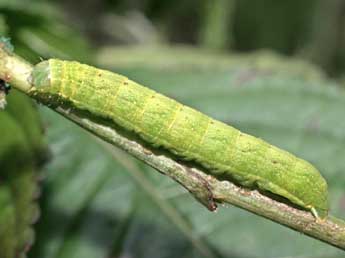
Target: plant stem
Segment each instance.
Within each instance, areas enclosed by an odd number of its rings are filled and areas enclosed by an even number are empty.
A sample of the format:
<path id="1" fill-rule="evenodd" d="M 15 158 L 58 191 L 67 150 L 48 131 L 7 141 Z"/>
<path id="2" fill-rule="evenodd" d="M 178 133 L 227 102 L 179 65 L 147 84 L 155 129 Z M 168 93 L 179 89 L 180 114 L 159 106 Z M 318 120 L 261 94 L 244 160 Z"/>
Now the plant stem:
<path id="1" fill-rule="evenodd" d="M 0 43 L 0 78 L 5 81 L 9 83 L 19 90 L 25 93 L 31 88 L 30 80 L 30 76 L 32 71 L 32 65 L 21 58 L 8 51 L 2 43 Z"/>
<path id="2" fill-rule="evenodd" d="M 201 46 L 212 49 L 216 49 L 221 50 L 221 49 L 230 48 L 232 39 L 232 33 L 233 11 L 235 7 L 235 0 L 204 0 L 204 18 L 203 25 L 200 31 L 199 39 Z"/>
<path id="3" fill-rule="evenodd" d="M 61 107 L 56 107 L 56 111 L 97 136 L 116 146 L 161 172 L 175 180 L 192 193 L 195 198 L 212 211 L 216 209 L 216 203 L 228 203 L 249 211 L 256 214 L 320 240 L 329 244 L 345 250 L 345 222 L 339 219 L 329 216 L 324 220 L 316 220 L 310 212 L 297 209 L 281 202 L 276 201 L 268 197 L 263 195 L 256 190 L 249 190 L 235 185 L 228 181 L 221 181 L 208 174 L 204 171 L 181 162 L 177 162 L 171 154 L 153 149 L 135 136 L 99 121 L 94 120 L 86 114 L 75 110 L 66 110 Z M 30 77 L 33 67 L 24 60 L 5 50 L 4 47 L 0 47 L 0 78 L 9 82 L 14 87 L 26 93 L 30 90 L 31 86 L 30 81 Z"/>

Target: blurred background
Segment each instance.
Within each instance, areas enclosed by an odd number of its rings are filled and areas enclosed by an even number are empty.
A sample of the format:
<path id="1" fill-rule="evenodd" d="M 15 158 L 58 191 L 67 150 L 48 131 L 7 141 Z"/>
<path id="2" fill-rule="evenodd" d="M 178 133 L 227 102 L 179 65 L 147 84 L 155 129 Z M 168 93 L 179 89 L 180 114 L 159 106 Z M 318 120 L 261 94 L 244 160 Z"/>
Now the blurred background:
<path id="1" fill-rule="evenodd" d="M 81 1 L 59 0 L 0 0 L 0 34 L 11 38 L 16 53 L 34 63 L 52 57 L 81 61 L 120 73 L 255 136 L 262 138 L 315 164 L 329 183 L 331 214 L 345 219 L 345 162 L 345 120 L 341 118 L 345 107 L 344 79 L 345 69 L 345 2 L 341 0 L 176 0 L 87 0 Z M 35 238 L 35 243 L 27 256 L 33 258 L 48 258 L 213 257 L 307 257 L 332 258 L 343 257 L 343 253 L 334 248 L 232 206 L 220 207 L 217 213 L 211 213 L 199 204 L 179 185 L 117 149 L 110 150 L 92 136 L 46 108 L 35 105 L 23 95 L 13 91 L 8 100 L 8 108 L 0 114 L 0 132 L 9 139 L 0 143 L 0 207 L 7 207 L 0 214 L 3 228 L 0 232 L 0 246 L 8 246 L 0 258 L 10 258 L 28 248 Z M 30 225 L 39 218 L 34 230 Z"/>

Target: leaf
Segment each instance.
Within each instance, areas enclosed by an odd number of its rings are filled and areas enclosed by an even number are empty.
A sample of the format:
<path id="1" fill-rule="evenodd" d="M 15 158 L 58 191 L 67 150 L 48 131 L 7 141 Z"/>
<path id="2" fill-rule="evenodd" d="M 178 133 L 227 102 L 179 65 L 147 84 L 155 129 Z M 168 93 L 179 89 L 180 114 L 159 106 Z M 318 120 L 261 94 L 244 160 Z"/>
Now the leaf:
<path id="1" fill-rule="evenodd" d="M 38 113 L 36 108 L 35 103 L 22 93 L 14 89 L 13 89 L 7 97 L 9 104 L 6 108 L 7 113 L 8 112 L 21 128 L 25 128 L 24 133 L 27 141 L 28 141 L 31 148 L 38 163 L 44 163 L 48 158 L 49 154 L 47 150 L 47 146 L 44 137 L 42 137 L 43 132 L 43 128 L 41 124 L 39 113 Z"/>
<path id="2" fill-rule="evenodd" d="M 9 258 L 13 257 L 24 250 L 24 246 L 29 239 L 24 236 L 24 231 L 26 231 L 29 223 L 22 223 L 24 217 L 31 216 L 31 211 L 20 201 L 19 194 L 14 194 L 14 186 L 16 189 L 23 188 L 24 194 L 28 197 L 27 187 L 19 182 L 13 184 L 12 181 L 18 181 L 17 175 L 19 179 L 21 175 L 15 174 L 23 168 L 23 166 L 26 162 L 31 163 L 31 158 L 30 151 L 22 131 L 12 118 L 6 112 L 0 112 L 0 119 L 1 123 L 0 132 L 2 139 L 0 143 L 0 164 L 1 168 L 0 181 L 0 193 L 1 197 L 0 206 L 1 213 L 0 214 L 1 219 L 0 228 L 0 250 L 4 250 L 4 258 Z"/>
<path id="3" fill-rule="evenodd" d="M 202 49 L 198 49 L 185 46 L 177 47 L 169 47 L 165 46 L 155 47 L 150 47 L 133 46 L 129 47 L 105 47 L 100 50 L 97 56 L 98 63 L 103 67 L 107 67 L 114 70 L 119 69 L 128 69 L 132 70 L 138 68 L 141 74 L 146 72 L 141 68 L 148 68 L 156 70 L 175 71 L 182 71 L 185 69 L 190 73 L 198 71 L 209 71 L 209 73 L 215 71 L 222 72 L 226 72 L 230 69 L 238 71 L 238 79 L 247 80 L 256 75 L 272 77 L 273 76 L 286 76 L 290 78 L 298 78 L 317 81 L 323 79 L 325 76 L 319 68 L 313 65 L 296 58 L 289 58 L 279 55 L 274 52 L 266 50 L 257 51 L 250 54 L 233 54 L 229 56 L 224 53 Z M 150 74 L 145 75 L 150 77 Z"/>
<path id="4" fill-rule="evenodd" d="M 273 257 L 328 256 L 341 257 L 341 252 L 334 248 L 242 210 L 231 206 L 220 208 L 217 213 L 210 213 L 199 204 L 175 182 L 127 156 L 111 151 L 93 137 L 44 108 L 42 115 L 50 126 L 48 132 L 49 139 L 55 159 L 47 169 L 47 179 L 44 187 L 43 216 L 38 233 L 38 243 L 31 257 L 67 258 L 72 257 L 246 257 Z M 116 67 L 115 71 L 122 73 L 139 82 L 249 133 L 264 139 L 310 161 L 318 167 L 329 183 L 332 214 L 342 217 L 345 207 L 342 203 L 345 182 L 342 144 L 344 137 L 345 122 L 340 119 L 345 103 L 345 96 L 335 83 L 328 81 L 314 68 L 297 60 L 287 60 L 274 55 L 220 57 L 185 49 L 160 50 L 143 52 L 123 48 L 100 55 L 102 65 Z M 117 53 L 112 59 L 110 53 Z"/>
<path id="5" fill-rule="evenodd" d="M 10 258 L 15 257 L 16 253 L 16 241 L 15 218 L 15 210 L 13 206 L 11 196 L 11 192 L 9 188 L 1 183 L 0 188 L 0 205 L 1 209 L 0 218 L 0 240 L 1 254 L 1 258 Z"/>
<path id="6" fill-rule="evenodd" d="M 90 48 L 83 37 L 74 29 L 63 20 L 60 10 L 55 6 L 45 1 L 38 1 L 16 0 L 6 1 L 0 0 L 0 7 L 1 15 L 4 25 L 1 26 L 6 34 L 11 37 L 11 41 L 16 47 L 16 53 L 33 62 L 38 62 L 41 58 L 45 58 L 53 56 L 68 59 L 74 59 L 87 62 L 92 55 Z"/>
<path id="7" fill-rule="evenodd" d="M 0 112 L 0 133 L 1 137 L 0 144 L 0 236 L 0 258 L 25 257 L 25 253 L 27 252 L 34 241 L 34 233 L 32 225 L 38 219 L 38 206 L 36 201 L 38 190 L 38 166 L 36 165 L 38 160 L 42 163 L 43 154 L 46 149 L 42 136 L 37 112 L 30 99 L 21 94 L 12 92 L 8 99 L 8 110 Z"/>

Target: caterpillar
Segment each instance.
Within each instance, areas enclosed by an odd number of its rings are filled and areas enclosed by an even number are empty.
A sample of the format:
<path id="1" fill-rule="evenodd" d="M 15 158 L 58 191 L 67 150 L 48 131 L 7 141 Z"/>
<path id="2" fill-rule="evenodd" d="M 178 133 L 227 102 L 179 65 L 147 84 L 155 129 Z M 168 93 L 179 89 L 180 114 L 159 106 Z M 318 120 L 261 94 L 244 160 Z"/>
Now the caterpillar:
<path id="1" fill-rule="evenodd" d="M 42 102 L 51 105 L 64 105 L 70 108 L 88 112 L 93 116 L 107 120 L 122 128 L 135 133 L 154 148 L 163 148 L 180 158 L 188 161 L 192 161 L 205 168 L 213 175 L 217 177 L 232 180 L 244 187 L 253 188 L 286 199 L 293 204 L 312 213 L 317 218 L 326 218 L 329 209 L 327 183 L 317 169 L 309 163 L 260 139 L 242 132 L 229 125 L 213 119 L 208 116 L 139 84 L 121 75 L 72 61 L 66 61 L 55 59 L 50 59 L 39 63 L 35 66 L 31 76 L 32 87 L 29 93 Z"/>

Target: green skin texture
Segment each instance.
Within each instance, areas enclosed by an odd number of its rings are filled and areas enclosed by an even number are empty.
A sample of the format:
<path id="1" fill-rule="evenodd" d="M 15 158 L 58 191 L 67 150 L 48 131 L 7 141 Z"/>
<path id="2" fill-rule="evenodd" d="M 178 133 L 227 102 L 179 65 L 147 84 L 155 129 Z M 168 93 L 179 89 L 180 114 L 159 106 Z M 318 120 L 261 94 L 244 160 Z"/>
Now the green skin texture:
<path id="1" fill-rule="evenodd" d="M 189 107 L 183 105 L 174 100 L 136 83 L 121 75 L 75 62 L 51 59 L 37 64 L 32 74 L 32 87 L 30 93 L 43 102 L 48 104 L 63 105 L 80 110 L 88 111 L 96 117 L 110 120 L 117 125 L 123 128 L 134 132 L 154 147 L 161 147 L 186 160 L 193 161 L 207 169 L 212 174 L 217 177 L 228 178 L 245 187 L 259 189 L 285 198 L 296 205 L 311 211 L 318 218 L 326 218 L 329 209 L 327 183 L 317 170 L 309 163 L 260 139 L 253 137 L 219 121 L 213 119 Z"/>

